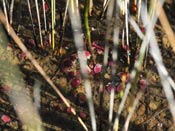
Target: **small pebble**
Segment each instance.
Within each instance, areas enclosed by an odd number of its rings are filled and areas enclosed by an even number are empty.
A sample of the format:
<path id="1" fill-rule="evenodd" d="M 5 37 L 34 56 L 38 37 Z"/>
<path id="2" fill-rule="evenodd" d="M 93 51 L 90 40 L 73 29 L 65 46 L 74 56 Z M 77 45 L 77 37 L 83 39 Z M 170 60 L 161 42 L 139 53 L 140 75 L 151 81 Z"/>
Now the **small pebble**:
<path id="1" fill-rule="evenodd" d="M 106 79 L 110 79 L 111 78 L 109 74 L 107 73 L 105 73 L 104 78 Z"/>
<path id="2" fill-rule="evenodd" d="M 151 59 L 149 62 L 150 65 L 153 65 L 154 63 L 153 59 L 152 61 Z"/>
<path id="3" fill-rule="evenodd" d="M 64 77 L 60 77 L 57 81 L 60 86 L 62 87 L 66 87 L 67 85 L 67 79 Z"/>
<path id="4" fill-rule="evenodd" d="M 157 80 L 156 76 L 154 75 L 152 75 L 151 80 L 152 82 L 156 82 Z"/>
<path id="5" fill-rule="evenodd" d="M 152 130 L 153 127 L 157 124 L 157 120 L 154 118 L 152 118 L 149 122 L 147 127 L 149 127 L 146 129 L 151 130 Z"/>
<path id="6" fill-rule="evenodd" d="M 15 122 L 11 122 L 10 121 L 9 126 L 13 127 L 13 129 L 17 130 L 19 127 L 18 122 L 16 120 Z"/>
<path id="7" fill-rule="evenodd" d="M 165 47 L 169 47 L 170 45 L 169 41 L 167 37 L 167 36 L 164 35 L 162 38 L 162 42 Z"/>
<path id="8" fill-rule="evenodd" d="M 150 101 L 149 106 L 150 109 L 152 110 L 156 110 L 158 107 L 158 103 L 157 103 L 154 101 Z"/>
<path id="9" fill-rule="evenodd" d="M 163 118 L 167 115 L 165 114 L 167 113 L 163 112 L 161 113 L 160 114 L 160 118 Z"/>
<path id="10" fill-rule="evenodd" d="M 145 105 L 141 105 L 138 110 L 137 113 L 138 115 L 142 115 L 146 112 L 144 111 L 146 110 Z"/>

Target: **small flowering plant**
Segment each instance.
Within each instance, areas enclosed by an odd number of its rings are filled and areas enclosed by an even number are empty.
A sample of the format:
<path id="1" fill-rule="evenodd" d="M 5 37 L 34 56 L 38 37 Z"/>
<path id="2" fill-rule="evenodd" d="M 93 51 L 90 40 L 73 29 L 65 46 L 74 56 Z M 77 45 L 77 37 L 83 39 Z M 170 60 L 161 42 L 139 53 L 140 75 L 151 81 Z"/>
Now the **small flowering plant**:
<path id="1" fill-rule="evenodd" d="M 97 52 L 98 56 L 99 55 L 103 54 L 104 50 L 104 47 L 99 44 L 99 41 L 95 41 L 93 42 L 92 43 L 92 49 L 96 51 L 94 52 Z"/>
<path id="2" fill-rule="evenodd" d="M 147 85 L 147 81 L 146 80 L 142 78 L 142 80 L 141 78 L 138 82 L 138 87 L 139 85 L 140 89 L 144 91 L 146 89 Z"/>
<path id="3" fill-rule="evenodd" d="M 102 65 L 101 64 L 97 64 L 95 65 L 93 70 L 95 74 L 97 74 L 101 72 L 102 70 Z"/>
<path id="4" fill-rule="evenodd" d="M 87 117 L 87 113 L 83 111 L 82 110 L 79 114 L 82 119 L 86 119 Z"/>
<path id="5" fill-rule="evenodd" d="M 84 53 L 85 57 L 88 59 L 92 58 L 91 57 L 91 55 L 89 51 L 85 50 Z"/>
<path id="6" fill-rule="evenodd" d="M 81 83 L 81 79 L 77 77 L 78 78 L 73 78 L 71 82 L 71 86 L 74 88 L 77 88 L 80 84 Z"/>
<path id="7" fill-rule="evenodd" d="M 1 120 L 5 123 L 7 123 L 11 122 L 11 120 L 10 116 L 4 114 L 4 115 L 1 116 Z"/>
<path id="8" fill-rule="evenodd" d="M 120 83 L 114 83 L 116 84 L 112 83 L 109 82 L 106 86 L 106 90 L 109 94 L 113 88 L 115 92 L 115 93 L 119 93 L 122 89 L 122 84 Z"/>

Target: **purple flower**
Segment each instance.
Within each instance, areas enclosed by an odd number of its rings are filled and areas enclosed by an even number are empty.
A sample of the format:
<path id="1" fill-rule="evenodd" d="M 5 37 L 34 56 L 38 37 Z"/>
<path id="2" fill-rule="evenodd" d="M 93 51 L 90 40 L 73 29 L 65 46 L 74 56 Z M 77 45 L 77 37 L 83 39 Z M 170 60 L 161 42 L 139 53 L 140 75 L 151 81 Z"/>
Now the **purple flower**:
<path id="1" fill-rule="evenodd" d="M 67 111 L 67 113 L 71 114 L 72 112 L 72 108 L 70 107 L 68 107 L 66 111 Z"/>
<path id="2" fill-rule="evenodd" d="M 34 47 L 36 46 L 36 43 L 35 43 L 34 39 L 30 39 L 28 40 L 29 46 Z"/>
<path id="3" fill-rule="evenodd" d="M 79 114 L 82 119 L 83 119 L 87 118 L 87 114 L 86 113 L 82 111 L 83 112 L 79 112 L 81 113 Z"/>
<path id="4" fill-rule="evenodd" d="M 75 88 L 79 86 L 81 82 L 80 78 L 74 78 L 71 83 L 72 87 L 74 87 Z"/>
<path id="5" fill-rule="evenodd" d="M 106 89 L 109 94 L 113 88 L 114 90 L 115 88 L 115 87 L 112 83 L 108 83 L 106 86 Z"/>
<path id="6" fill-rule="evenodd" d="M 46 12 L 50 9 L 50 8 L 47 2 L 44 3 L 44 8 Z"/>
<path id="7" fill-rule="evenodd" d="M 78 97 L 78 101 L 80 104 L 84 104 L 86 101 L 86 96 L 83 94 L 79 94 Z"/>
<path id="8" fill-rule="evenodd" d="M 106 85 L 106 89 L 109 94 L 113 88 L 114 89 L 115 93 L 119 93 L 122 89 L 122 85 L 120 84 L 115 85 L 111 83 L 109 83 Z"/>
<path id="9" fill-rule="evenodd" d="M 76 76 L 77 74 L 77 73 L 73 71 L 69 71 L 71 72 L 67 72 L 69 73 L 67 74 L 69 78 L 72 78 Z"/>
<path id="10" fill-rule="evenodd" d="M 122 85 L 120 84 L 119 83 L 115 89 L 115 92 L 118 93 L 122 90 Z"/>

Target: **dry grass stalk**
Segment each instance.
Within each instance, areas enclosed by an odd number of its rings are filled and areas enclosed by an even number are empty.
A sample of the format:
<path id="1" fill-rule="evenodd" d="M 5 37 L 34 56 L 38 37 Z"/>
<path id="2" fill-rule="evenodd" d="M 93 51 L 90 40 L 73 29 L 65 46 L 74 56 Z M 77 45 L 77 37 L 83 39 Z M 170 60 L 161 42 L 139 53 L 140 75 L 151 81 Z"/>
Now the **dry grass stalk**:
<path id="1" fill-rule="evenodd" d="M 161 24 L 163 28 L 164 29 L 170 43 L 174 52 L 175 52 L 175 36 L 173 31 L 171 27 L 167 17 L 165 13 L 163 8 L 162 7 L 158 1 L 157 4 L 158 2 L 157 7 L 157 14 L 159 18 Z"/>
<path id="2" fill-rule="evenodd" d="M 77 117 L 78 120 L 84 128 L 86 131 L 87 129 L 87 127 L 86 126 L 80 117 L 78 116 L 77 115 L 77 114 L 74 108 L 72 108 L 70 104 L 60 91 L 55 85 L 52 81 L 47 75 L 42 68 L 38 63 L 33 57 L 29 51 L 27 49 L 20 39 L 17 35 L 13 29 L 10 25 L 6 23 L 6 19 L 2 11 L 1 9 L 0 12 L 0 22 L 3 24 L 7 31 L 9 26 L 9 31 L 8 33 L 11 37 L 16 43 L 20 48 L 26 55 L 27 57 L 32 63 L 38 71 L 48 83 L 54 90 L 62 100 L 69 109 L 70 107 L 73 115 L 77 116 Z"/>

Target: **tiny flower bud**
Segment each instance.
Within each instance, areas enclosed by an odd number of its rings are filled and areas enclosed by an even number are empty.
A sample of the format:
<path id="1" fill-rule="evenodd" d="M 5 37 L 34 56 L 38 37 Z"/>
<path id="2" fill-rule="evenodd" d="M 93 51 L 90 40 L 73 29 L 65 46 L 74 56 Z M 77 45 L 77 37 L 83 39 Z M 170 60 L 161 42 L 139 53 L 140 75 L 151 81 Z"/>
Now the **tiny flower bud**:
<path id="1" fill-rule="evenodd" d="M 94 68 L 94 72 L 95 74 L 100 73 L 102 69 L 102 65 L 100 64 L 96 64 Z"/>

